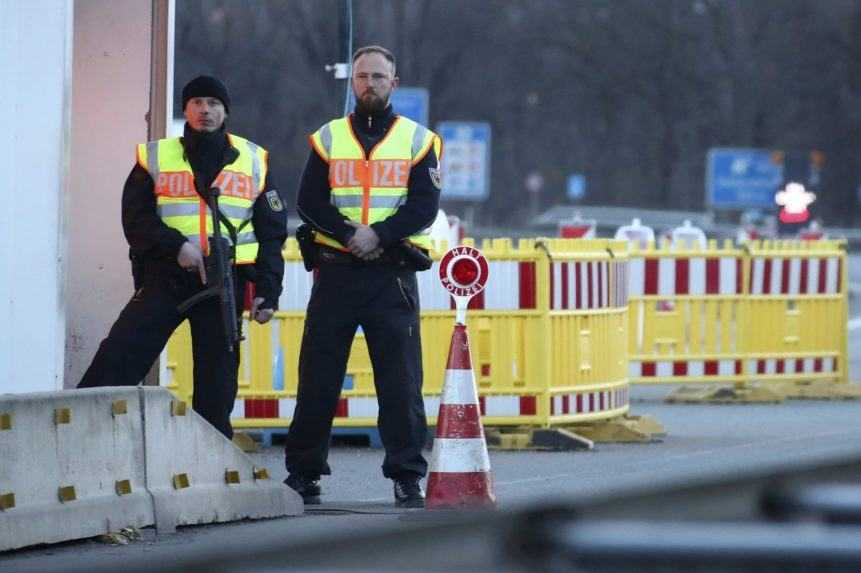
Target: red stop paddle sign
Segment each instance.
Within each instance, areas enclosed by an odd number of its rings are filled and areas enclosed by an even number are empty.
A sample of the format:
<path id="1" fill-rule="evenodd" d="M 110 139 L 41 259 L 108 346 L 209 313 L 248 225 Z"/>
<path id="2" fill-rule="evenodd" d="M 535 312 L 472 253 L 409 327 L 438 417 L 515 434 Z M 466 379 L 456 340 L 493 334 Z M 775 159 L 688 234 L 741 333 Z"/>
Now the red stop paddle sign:
<path id="1" fill-rule="evenodd" d="M 441 284 L 452 296 L 469 298 L 481 292 L 485 287 L 489 273 L 488 261 L 479 250 L 469 246 L 458 246 L 447 251 L 441 259 L 439 270 Z"/>

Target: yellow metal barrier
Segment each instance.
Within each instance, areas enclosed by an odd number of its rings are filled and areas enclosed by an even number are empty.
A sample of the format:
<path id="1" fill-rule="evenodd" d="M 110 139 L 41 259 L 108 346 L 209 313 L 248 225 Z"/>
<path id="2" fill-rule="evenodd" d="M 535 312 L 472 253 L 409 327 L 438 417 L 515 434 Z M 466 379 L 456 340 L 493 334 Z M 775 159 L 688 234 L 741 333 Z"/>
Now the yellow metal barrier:
<path id="1" fill-rule="evenodd" d="M 515 246 L 508 238 L 483 242 L 480 248 L 489 261 L 490 275 L 486 290 L 472 300 L 467 318 L 474 366 L 484 422 L 489 425 L 546 427 L 616 417 L 628 412 L 627 352 L 627 265 L 626 244 L 619 241 L 554 239 L 521 241 Z M 239 395 L 232 416 L 236 428 L 275 428 L 288 426 L 295 406 L 298 357 L 306 303 L 310 292 L 310 274 L 304 271 L 294 240 L 285 248 L 286 288 L 274 318 L 268 325 L 246 324 L 240 369 Z M 450 297 L 438 282 L 438 252 L 433 269 L 418 274 L 421 303 L 424 397 L 430 424 L 435 424 L 454 319 Z M 334 425 L 342 427 L 375 427 L 377 408 L 371 365 L 363 335 L 359 331 L 354 341 Z M 187 401 L 191 397 L 192 370 L 189 332 L 184 324 L 171 339 L 165 352 L 164 384 Z"/>
<path id="2" fill-rule="evenodd" d="M 632 245 L 629 282 L 630 300 L 630 382 L 642 384 L 704 382 L 804 381 L 819 380 L 847 382 L 846 363 L 846 255 L 842 242 L 755 242 L 738 249 L 727 242 L 720 246 L 712 240 L 706 249 L 675 250 L 671 247 L 640 249 Z"/>

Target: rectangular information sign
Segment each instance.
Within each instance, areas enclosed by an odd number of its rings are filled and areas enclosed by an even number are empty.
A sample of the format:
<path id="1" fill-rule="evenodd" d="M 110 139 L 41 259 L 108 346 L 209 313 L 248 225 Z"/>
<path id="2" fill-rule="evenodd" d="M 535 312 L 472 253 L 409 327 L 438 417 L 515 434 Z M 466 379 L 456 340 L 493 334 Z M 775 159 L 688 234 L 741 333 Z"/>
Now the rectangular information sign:
<path id="1" fill-rule="evenodd" d="M 774 196 L 783 180 L 783 153 L 762 149 L 747 149 L 713 148 L 708 153 L 706 180 L 706 203 L 711 208 L 769 208 L 774 206 Z"/>
<path id="2" fill-rule="evenodd" d="M 437 133 L 443 138 L 442 185 L 441 199 L 483 201 L 489 197 L 489 188 L 491 139 L 491 124 L 480 122 L 442 122 L 437 125 Z"/>

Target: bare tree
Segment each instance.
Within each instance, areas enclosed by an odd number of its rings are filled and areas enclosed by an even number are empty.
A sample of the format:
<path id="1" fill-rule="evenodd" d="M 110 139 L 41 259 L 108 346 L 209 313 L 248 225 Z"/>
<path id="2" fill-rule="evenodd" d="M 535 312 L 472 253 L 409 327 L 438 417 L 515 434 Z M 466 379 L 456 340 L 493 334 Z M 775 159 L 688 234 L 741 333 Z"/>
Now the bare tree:
<path id="1" fill-rule="evenodd" d="M 397 54 L 402 85 L 427 87 L 431 94 L 431 126 L 442 120 L 488 121 L 493 128 L 492 198 L 480 207 L 480 216 L 488 220 L 510 220 L 523 203 L 523 182 L 528 173 L 538 170 L 547 182 L 542 197 L 546 206 L 563 201 L 565 179 L 570 172 L 587 174 L 590 203 L 703 208 L 706 153 L 710 147 L 727 146 L 826 151 L 828 160 L 818 212 L 852 221 L 858 180 L 861 110 L 861 2 L 857 0 L 757 0 L 589 0 L 578 2 L 567 0 L 355 0 L 355 45 L 383 43 Z M 282 187 L 293 189 L 308 153 L 306 134 L 337 113 L 343 104 L 343 88 L 323 67 L 340 59 L 337 34 L 341 0 L 305 0 L 275 1 L 185 0 L 177 5 L 177 86 L 199 72 L 216 73 L 224 77 L 236 100 L 230 124 L 271 149 Z"/>

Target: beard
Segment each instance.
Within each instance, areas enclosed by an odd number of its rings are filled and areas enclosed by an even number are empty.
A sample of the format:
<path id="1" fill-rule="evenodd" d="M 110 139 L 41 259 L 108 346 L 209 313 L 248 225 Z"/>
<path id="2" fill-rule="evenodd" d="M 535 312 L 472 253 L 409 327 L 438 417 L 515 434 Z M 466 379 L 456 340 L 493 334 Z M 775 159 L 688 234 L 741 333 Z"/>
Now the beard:
<path id="1" fill-rule="evenodd" d="M 356 99 L 356 105 L 357 111 L 370 115 L 381 112 L 386 109 L 388 102 L 388 98 L 383 98 L 376 94 L 372 94 L 367 92 Z"/>

